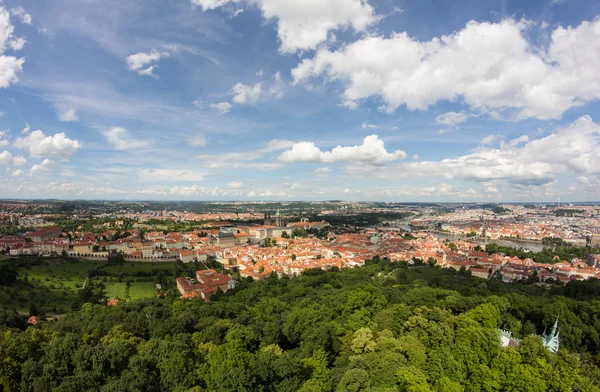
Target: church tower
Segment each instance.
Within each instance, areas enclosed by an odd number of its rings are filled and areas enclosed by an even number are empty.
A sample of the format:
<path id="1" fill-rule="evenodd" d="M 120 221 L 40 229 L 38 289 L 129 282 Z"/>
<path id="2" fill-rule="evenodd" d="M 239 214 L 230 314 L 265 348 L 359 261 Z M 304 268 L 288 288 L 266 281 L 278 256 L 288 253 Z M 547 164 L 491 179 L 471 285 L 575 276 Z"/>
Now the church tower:
<path id="1" fill-rule="evenodd" d="M 557 318 L 551 332 L 549 333 L 544 332 L 542 335 L 544 346 L 548 348 L 552 353 L 556 353 L 558 351 L 560 342 L 559 335 L 560 333 L 558 329 L 558 318 Z"/>

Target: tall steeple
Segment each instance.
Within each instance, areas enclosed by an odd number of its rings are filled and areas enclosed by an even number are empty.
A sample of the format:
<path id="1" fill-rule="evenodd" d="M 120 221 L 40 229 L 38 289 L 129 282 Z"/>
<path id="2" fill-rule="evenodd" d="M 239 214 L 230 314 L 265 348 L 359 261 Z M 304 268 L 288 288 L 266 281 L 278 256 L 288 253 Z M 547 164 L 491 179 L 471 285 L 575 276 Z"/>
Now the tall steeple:
<path id="1" fill-rule="evenodd" d="M 545 330 L 542 336 L 544 346 L 546 347 L 553 353 L 557 352 L 559 348 L 560 342 L 559 336 L 560 332 L 558 329 L 558 317 L 553 326 L 551 333 L 547 334 Z"/>

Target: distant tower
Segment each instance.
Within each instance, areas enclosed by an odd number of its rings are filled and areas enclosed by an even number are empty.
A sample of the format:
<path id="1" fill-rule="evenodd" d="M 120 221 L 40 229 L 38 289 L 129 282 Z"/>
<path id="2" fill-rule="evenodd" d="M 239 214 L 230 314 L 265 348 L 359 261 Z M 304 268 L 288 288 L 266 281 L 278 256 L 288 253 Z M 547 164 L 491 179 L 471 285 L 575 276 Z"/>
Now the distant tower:
<path id="1" fill-rule="evenodd" d="M 281 221 L 281 217 L 279 209 L 277 209 L 275 216 L 275 226 L 280 227 L 282 226 Z"/>
<path id="2" fill-rule="evenodd" d="M 270 226 L 272 225 L 272 221 L 270 213 L 266 212 L 264 214 L 264 225 L 266 226 Z"/>
<path id="3" fill-rule="evenodd" d="M 556 353 L 558 351 L 560 342 L 559 336 L 558 323 L 558 318 L 557 318 L 553 327 L 551 333 L 547 334 L 546 329 L 542 335 L 544 346 L 548 348 L 552 353 Z"/>

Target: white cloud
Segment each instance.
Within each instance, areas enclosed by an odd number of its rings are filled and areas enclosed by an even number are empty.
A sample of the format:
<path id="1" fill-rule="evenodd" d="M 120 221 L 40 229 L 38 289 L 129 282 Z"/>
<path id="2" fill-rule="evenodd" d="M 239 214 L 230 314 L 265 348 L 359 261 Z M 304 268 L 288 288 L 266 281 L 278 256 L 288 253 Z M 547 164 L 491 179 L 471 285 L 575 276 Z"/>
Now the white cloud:
<path id="1" fill-rule="evenodd" d="M 8 45 L 10 47 L 14 50 L 22 49 L 22 47 L 25 43 L 24 39 L 19 38 L 13 39 L 14 27 L 10 21 L 10 14 L 0 5 L 0 88 L 6 88 L 18 81 L 17 74 L 22 71 L 22 67 L 25 61 L 23 58 L 17 58 L 13 56 L 3 55 Z"/>
<path id="2" fill-rule="evenodd" d="M 510 117 L 517 120 L 532 117 L 545 120 L 559 118 L 570 108 L 600 98 L 600 84 L 596 70 L 600 68 L 600 18 L 590 22 L 583 22 L 575 28 L 558 28 L 553 31 L 547 51 L 532 46 L 525 37 L 524 31 L 531 25 L 529 21 L 508 19 L 495 23 L 471 21 L 460 31 L 425 42 L 411 38 L 407 33 L 394 33 L 391 37 L 369 36 L 335 50 L 321 48 L 312 59 L 304 59 L 292 72 L 294 82 L 298 83 L 324 74 L 329 80 L 339 80 L 346 83 L 342 98 L 345 106 L 370 97 L 382 98 L 389 113 L 404 104 L 409 110 L 424 110 L 437 102 L 462 100 L 473 109 L 484 112 L 506 111 Z"/>
<path id="3" fill-rule="evenodd" d="M 16 156 L 16 157 L 10 152 L 6 150 L 4 150 L 4 151 L 0 153 L 0 165 L 15 166 L 20 166 L 26 163 L 26 159 L 24 157 L 20 156 Z"/>
<path id="4" fill-rule="evenodd" d="M 481 144 L 484 145 L 491 145 L 503 139 L 504 137 L 503 135 L 497 134 L 492 134 L 485 137 L 481 140 Z"/>
<path id="5" fill-rule="evenodd" d="M 395 131 L 399 130 L 399 127 L 395 126 L 389 127 L 390 126 L 385 126 L 373 124 L 370 124 L 366 122 L 363 122 L 363 123 L 361 126 L 362 129 L 376 129 L 391 130 Z"/>
<path id="6" fill-rule="evenodd" d="M 27 13 L 23 7 L 18 7 L 10 10 L 10 13 L 14 16 L 18 17 L 21 22 L 21 23 L 29 25 L 32 23 L 32 19 L 31 15 Z"/>
<path id="7" fill-rule="evenodd" d="M 37 130 L 30 133 L 26 136 L 17 138 L 14 143 L 15 147 L 28 150 L 31 156 L 40 158 L 55 157 L 63 159 L 68 159 L 82 147 L 78 140 L 72 140 L 66 137 L 65 133 L 58 133 L 53 136 L 46 136 L 41 130 Z"/>
<path id="8" fill-rule="evenodd" d="M 257 83 L 252 86 L 246 85 L 242 83 L 238 83 L 231 88 L 231 93 L 233 96 L 233 102 L 242 105 L 251 104 L 259 100 L 262 90 L 262 83 Z"/>
<path id="9" fill-rule="evenodd" d="M 237 189 L 242 187 L 244 185 L 240 182 L 234 181 L 230 181 L 228 185 L 230 188 Z"/>
<path id="10" fill-rule="evenodd" d="M 269 98 L 281 99 L 284 95 L 286 90 L 286 85 L 281 76 L 280 72 L 276 72 L 273 76 L 271 81 L 264 84 L 260 82 L 253 85 L 248 85 L 241 83 L 234 85 L 230 91 L 233 97 L 232 99 L 234 103 L 242 105 L 249 104 L 253 104 L 261 100 Z M 232 107 L 229 104 L 228 110 Z"/>
<path id="11" fill-rule="evenodd" d="M 222 115 L 227 113 L 231 111 L 232 106 L 233 105 L 228 102 L 222 102 L 214 104 L 209 104 L 209 107 L 213 110 L 217 111 L 219 115 Z"/>
<path id="12" fill-rule="evenodd" d="M 33 173 L 47 172 L 49 171 L 49 167 L 58 165 L 58 163 L 49 159 L 45 159 L 39 164 L 33 165 L 30 171 L 33 175 Z"/>
<path id="13" fill-rule="evenodd" d="M 269 86 L 268 93 L 269 95 L 274 97 L 277 99 L 281 99 L 284 95 L 286 86 L 284 81 L 282 79 L 280 72 L 276 72 L 273 76 L 273 83 L 270 88 Z"/>
<path id="14" fill-rule="evenodd" d="M 102 133 L 106 140 L 117 150 L 127 150 L 139 148 L 147 145 L 148 143 L 135 138 L 131 136 L 127 130 L 121 127 L 113 127 Z"/>
<path id="15" fill-rule="evenodd" d="M 25 135 L 28 134 L 29 134 L 31 128 L 29 124 L 27 123 L 23 130 L 21 130 L 21 134 Z"/>
<path id="16" fill-rule="evenodd" d="M 135 172 L 135 175 L 139 180 L 151 182 L 166 182 L 197 181 L 201 181 L 204 179 L 205 173 L 191 170 L 173 169 L 149 169 L 147 170 L 139 170 Z"/>
<path id="17" fill-rule="evenodd" d="M 379 139 L 377 135 L 370 135 L 364 139 L 362 145 L 344 147 L 338 146 L 331 150 L 323 152 L 311 142 L 305 142 L 295 143 L 290 150 L 284 152 L 279 158 L 282 162 L 353 162 L 371 165 L 380 165 L 386 162 L 403 159 L 407 156 L 404 151 L 398 150 L 391 153 L 386 150 L 383 141 Z"/>
<path id="18" fill-rule="evenodd" d="M 12 161 L 13 166 L 23 166 L 27 161 L 25 157 L 21 156 L 15 156 L 13 159 L 13 163 Z"/>
<path id="19" fill-rule="evenodd" d="M 444 128 L 437 131 L 437 133 L 441 135 L 451 132 L 456 129 L 454 128 Z"/>
<path id="20" fill-rule="evenodd" d="M 316 173 L 322 174 L 326 173 L 329 173 L 331 170 L 327 167 L 321 167 L 323 168 L 318 168 L 313 171 Z"/>
<path id="21" fill-rule="evenodd" d="M 287 197 L 291 196 L 287 193 L 283 191 L 277 191 L 268 190 L 264 191 L 251 191 L 247 193 L 246 194 L 247 197 Z"/>
<path id="22" fill-rule="evenodd" d="M 417 197 L 446 196 L 455 196 L 463 199 L 470 198 L 472 199 L 477 196 L 481 196 L 474 190 L 472 188 L 462 189 L 452 184 L 442 183 L 437 186 L 414 188 L 402 189 L 396 192 L 397 195 L 402 196 Z"/>
<path id="23" fill-rule="evenodd" d="M 10 144 L 10 141 L 5 139 L 6 140 L 0 140 L 0 147 L 5 147 Z M 8 130 L 2 130 L 4 131 L 0 131 L 0 138 L 1 138 L 8 134 Z"/>
<path id="24" fill-rule="evenodd" d="M 527 135 L 523 135 L 519 137 L 510 141 L 509 141 L 508 145 L 511 147 L 515 147 L 522 143 L 526 143 L 530 140 L 528 136 Z"/>
<path id="25" fill-rule="evenodd" d="M 1 153 L 0 154 L 0 164 L 3 165 L 11 165 L 13 161 L 13 155 L 9 151 L 5 150 Z"/>
<path id="26" fill-rule="evenodd" d="M 62 106 L 64 105 L 60 105 L 57 107 L 57 111 L 58 119 L 63 122 L 71 122 L 78 121 L 79 119 L 74 108 L 68 107 Z"/>
<path id="27" fill-rule="evenodd" d="M 238 190 L 232 189 L 222 189 L 218 187 L 204 187 L 196 185 L 186 186 L 177 186 L 161 187 L 156 187 L 148 189 L 144 189 L 137 192 L 142 195 L 160 196 L 161 198 L 174 196 L 177 197 L 201 196 L 213 198 L 219 196 L 240 196 L 241 194 Z"/>
<path id="28" fill-rule="evenodd" d="M 197 134 L 190 139 L 190 142 L 191 146 L 196 147 L 202 147 L 206 146 L 208 142 L 207 141 L 206 137 L 202 134 Z"/>
<path id="29" fill-rule="evenodd" d="M 267 171 L 271 171 L 279 169 L 283 167 L 283 165 L 277 163 L 261 162 L 234 161 L 233 161 L 221 161 L 217 162 L 210 162 L 205 164 L 204 167 L 212 169 L 243 169 Z"/>
<path id="30" fill-rule="evenodd" d="M 262 151 L 267 152 L 272 151 L 276 151 L 284 149 L 291 147 L 294 143 L 293 141 L 286 140 L 272 139 L 274 140 L 270 140 L 267 144 L 267 147 L 262 150 Z"/>
<path id="31" fill-rule="evenodd" d="M 22 37 L 17 37 L 19 38 L 14 38 L 14 39 L 8 42 L 8 43 L 10 47 L 13 51 L 19 51 L 23 49 L 27 41 Z"/>
<path id="32" fill-rule="evenodd" d="M 451 112 L 453 111 L 442 114 L 436 117 L 435 121 L 439 124 L 450 126 L 455 126 L 464 122 L 471 116 L 467 113 L 461 112 Z"/>
<path id="33" fill-rule="evenodd" d="M 19 177 L 24 175 L 25 174 L 22 170 L 18 169 L 16 170 L 12 173 L 13 178 L 14 177 Z"/>
<path id="34" fill-rule="evenodd" d="M 171 55 L 167 52 L 159 52 L 153 48 L 152 51 L 148 53 L 142 52 L 130 55 L 126 59 L 127 64 L 129 70 L 136 71 L 139 75 L 146 76 L 158 77 L 153 72 L 157 66 L 156 64 L 150 65 L 151 64 L 156 62 Z M 144 69 L 149 64 L 150 66 Z"/>
<path id="35" fill-rule="evenodd" d="M 589 116 L 582 116 L 568 127 L 558 129 L 547 137 L 527 141 L 526 137 L 520 137 L 508 143 L 503 143 L 498 149 L 479 149 L 471 154 L 437 161 L 427 161 L 407 163 L 395 166 L 374 169 L 364 165 L 353 165 L 347 169 L 350 174 L 361 177 L 385 179 L 392 179 L 412 177 L 440 177 L 452 179 L 482 182 L 501 181 L 520 186 L 537 186 L 552 183 L 561 175 L 600 175 L 600 125 L 594 123 Z"/>
<path id="36" fill-rule="evenodd" d="M 326 41 L 330 32 L 338 29 L 351 27 L 356 31 L 363 32 L 371 25 L 375 24 L 379 19 L 375 14 L 373 8 L 364 0 L 276 0 L 245 0 L 248 4 L 256 5 L 262 12 L 263 17 L 267 20 L 276 20 L 279 40 L 281 41 L 280 51 L 290 53 L 299 51 L 316 49 L 318 45 Z M 200 6 L 204 11 L 224 6 L 230 3 L 237 3 L 242 0 L 191 0 L 192 4 Z"/>

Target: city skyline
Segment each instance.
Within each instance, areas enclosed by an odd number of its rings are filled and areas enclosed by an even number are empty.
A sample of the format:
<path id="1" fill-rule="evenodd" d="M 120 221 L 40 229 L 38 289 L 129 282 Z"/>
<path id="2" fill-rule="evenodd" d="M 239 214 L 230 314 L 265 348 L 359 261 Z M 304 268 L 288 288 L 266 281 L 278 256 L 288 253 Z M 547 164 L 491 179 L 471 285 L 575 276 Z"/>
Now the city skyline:
<path id="1" fill-rule="evenodd" d="M 415 4 L 386 0 L 333 0 L 329 2 L 281 0 L 184 0 L 171 5 L 160 2 L 77 1 L 60 0 L 47 4 L 23 1 L 0 0 L 0 199 L 192 200 L 255 201 L 331 200 L 401 202 L 556 202 L 597 201 L 600 194 L 600 86 L 600 3 L 585 0 L 509 1 L 454 2 L 432 1 Z"/>

